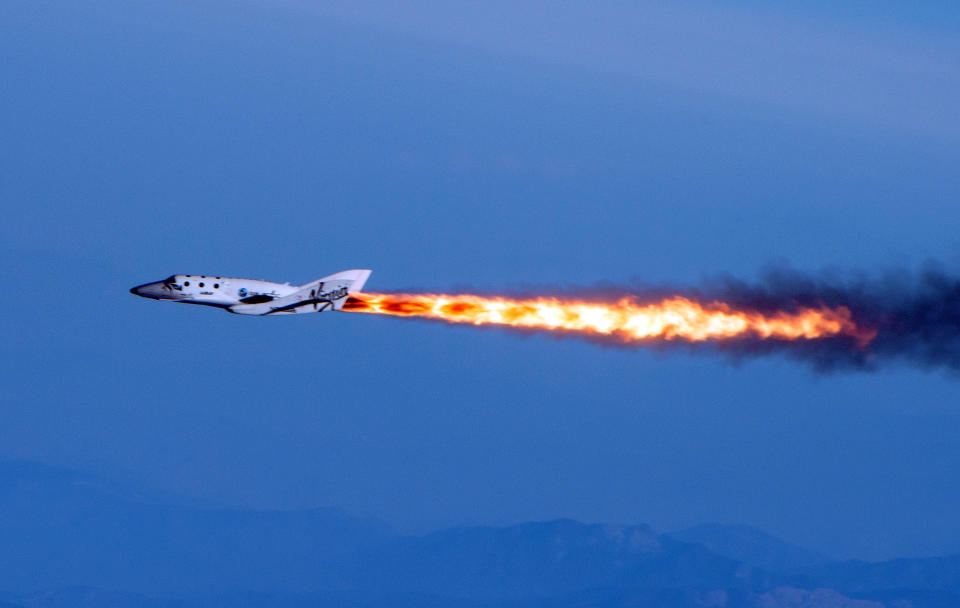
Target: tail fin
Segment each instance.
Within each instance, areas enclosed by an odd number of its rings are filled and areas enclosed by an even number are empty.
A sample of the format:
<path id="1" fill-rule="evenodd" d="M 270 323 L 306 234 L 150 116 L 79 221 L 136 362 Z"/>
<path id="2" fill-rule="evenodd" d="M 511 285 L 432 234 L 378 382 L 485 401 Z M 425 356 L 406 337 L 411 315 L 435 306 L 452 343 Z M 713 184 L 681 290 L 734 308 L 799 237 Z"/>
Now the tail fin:
<path id="1" fill-rule="evenodd" d="M 362 290 L 372 271 L 368 269 L 355 269 L 342 271 L 322 278 L 315 282 L 349 281 L 348 289 L 350 293 L 362 291 Z"/>
<path id="2" fill-rule="evenodd" d="M 353 269 L 339 272 L 311 282 L 300 287 L 298 294 L 308 294 L 314 310 L 323 309 L 317 305 L 327 303 L 334 310 L 340 311 L 350 293 L 361 291 L 372 271 L 367 269 Z"/>

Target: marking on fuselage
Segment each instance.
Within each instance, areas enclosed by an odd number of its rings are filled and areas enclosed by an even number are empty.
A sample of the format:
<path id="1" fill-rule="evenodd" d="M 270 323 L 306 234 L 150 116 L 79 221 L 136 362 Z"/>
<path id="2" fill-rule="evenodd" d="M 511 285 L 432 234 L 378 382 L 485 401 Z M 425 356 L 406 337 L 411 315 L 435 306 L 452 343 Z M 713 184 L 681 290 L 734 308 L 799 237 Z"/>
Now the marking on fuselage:
<path id="1" fill-rule="evenodd" d="M 323 292 L 317 293 L 317 290 L 311 290 L 311 297 L 294 303 L 272 309 L 263 316 L 281 312 L 296 312 L 295 309 L 312 304 L 315 312 L 322 312 L 334 308 L 334 300 L 339 300 L 346 297 L 349 292 L 347 287 L 343 287 L 327 292 Z"/>

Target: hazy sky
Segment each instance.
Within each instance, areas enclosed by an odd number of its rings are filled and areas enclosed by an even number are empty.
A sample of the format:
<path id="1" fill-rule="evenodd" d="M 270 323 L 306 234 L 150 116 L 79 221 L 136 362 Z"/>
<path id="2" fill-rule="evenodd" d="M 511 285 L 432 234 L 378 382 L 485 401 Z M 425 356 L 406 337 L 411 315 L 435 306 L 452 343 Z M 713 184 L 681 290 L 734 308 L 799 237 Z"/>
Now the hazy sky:
<path id="1" fill-rule="evenodd" d="M 373 268 L 369 289 L 485 289 L 636 280 L 692 285 L 725 272 L 750 279 L 771 262 L 806 270 L 911 268 L 933 258 L 956 270 L 960 243 L 960 20 L 951 4 L 905 9 L 898 3 L 823 3 L 776 11 L 763 3 L 445 3 L 268 2 L 7 0 L 0 10 L 0 193 L 7 313 L 1 321 L 0 455 L 69 466 L 200 501 L 266 507 L 338 506 L 413 530 L 459 522 L 511 522 L 567 516 L 589 521 L 647 522 L 662 530 L 708 521 L 746 523 L 833 555 L 873 558 L 959 552 L 960 380 L 943 372 L 910 369 L 818 376 L 792 361 L 774 358 L 733 365 L 717 357 L 604 349 L 574 341 L 348 314 L 258 319 L 135 299 L 128 287 L 175 273 L 220 274 L 302 283 L 345 268 Z"/>

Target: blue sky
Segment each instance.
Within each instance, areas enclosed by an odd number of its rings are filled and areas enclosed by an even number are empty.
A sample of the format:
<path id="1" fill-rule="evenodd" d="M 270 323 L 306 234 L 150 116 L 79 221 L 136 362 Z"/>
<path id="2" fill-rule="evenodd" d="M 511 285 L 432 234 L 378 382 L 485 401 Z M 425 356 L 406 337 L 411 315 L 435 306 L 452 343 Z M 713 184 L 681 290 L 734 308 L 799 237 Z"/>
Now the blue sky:
<path id="1" fill-rule="evenodd" d="M 960 69 L 956 8 L 931 4 L 908 12 L 891 3 L 773 9 L 756 3 L 601 3 L 591 10 L 548 3 L 413 3 L 402 11 L 383 4 L 280 2 L 13 2 L 0 6 L 0 132 L 0 191 L 5 284 L 15 286 L 0 332 L 4 342 L 0 455 L 71 466 L 199 501 L 267 507 L 338 506 L 413 530 L 460 522 L 507 522 L 565 516 L 591 521 L 647 522 L 663 530 L 708 521 L 747 523 L 833 555 L 874 558 L 960 551 L 957 378 L 901 367 L 870 374 L 816 375 L 794 362 L 774 358 L 733 365 L 716 357 L 611 350 L 571 341 L 354 315 L 252 320 L 210 310 L 145 302 L 126 293 L 130 286 L 179 272 L 244 276 L 302 283 L 344 268 L 373 267 L 370 289 L 502 289 L 639 280 L 694 285 L 724 272 L 750 279 L 771 262 L 806 270 L 911 268 L 932 259 L 958 266 Z"/>

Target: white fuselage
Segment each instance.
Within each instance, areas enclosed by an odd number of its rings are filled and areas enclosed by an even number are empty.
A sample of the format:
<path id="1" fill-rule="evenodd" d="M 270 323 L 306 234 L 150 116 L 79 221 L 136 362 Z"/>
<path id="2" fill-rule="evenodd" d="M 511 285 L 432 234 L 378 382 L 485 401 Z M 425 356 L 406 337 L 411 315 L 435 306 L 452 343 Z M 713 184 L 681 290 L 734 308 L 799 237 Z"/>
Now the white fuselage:
<path id="1" fill-rule="evenodd" d="M 173 275 L 164 280 L 140 285 L 131 289 L 131 293 L 147 298 L 218 307 L 240 314 L 263 315 L 278 313 L 301 313 L 340 309 L 350 292 L 360 290 L 370 274 L 370 270 L 351 270 L 338 273 L 301 286 L 250 279 L 232 278 L 207 275 Z"/>
<path id="2" fill-rule="evenodd" d="M 230 307 L 243 302 L 256 303 L 249 300 L 275 299 L 295 293 L 299 288 L 288 283 L 283 284 L 259 280 L 199 275 L 174 275 L 162 281 L 142 285 L 131 290 L 135 294 L 150 298 L 221 307 Z"/>

